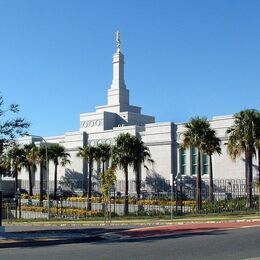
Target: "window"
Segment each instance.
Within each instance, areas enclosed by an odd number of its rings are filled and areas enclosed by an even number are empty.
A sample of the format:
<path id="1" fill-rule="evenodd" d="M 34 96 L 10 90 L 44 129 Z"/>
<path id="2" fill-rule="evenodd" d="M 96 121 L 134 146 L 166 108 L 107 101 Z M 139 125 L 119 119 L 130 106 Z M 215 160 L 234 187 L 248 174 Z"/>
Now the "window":
<path id="1" fill-rule="evenodd" d="M 191 173 L 192 175 L 196 175 L 197 173 L 197 161 L 198 151 L 196 147 L 191 146 Z M 209 166 L 208 159 L 208 155 L 204 153 L 203 152 L 201 163 L 202 163 L 201 168 L 202 166 L 202 175 L 204 175 L 208 174 Z"/>
<path id="2" fill-rule="evenodd" d="M 208 155 L 204 153 L 202 157 L 202 174 L 205 175 L 203 174 L 208 174 L 208 165 L 209 167 L 208 160 Z"/>
<path id="3" fill-rule="evenodd" d="M 186 149 L 182 148 L 180 151 L 180 167 L 181 175 L 186 175 Z"/>
<path id="4" fill-rule="evenodd" d="M 197 155 L 198 157 L 197 149 L 193 146 L 191 146 L 191 174 L 193 175 L 197 174 Z"/>

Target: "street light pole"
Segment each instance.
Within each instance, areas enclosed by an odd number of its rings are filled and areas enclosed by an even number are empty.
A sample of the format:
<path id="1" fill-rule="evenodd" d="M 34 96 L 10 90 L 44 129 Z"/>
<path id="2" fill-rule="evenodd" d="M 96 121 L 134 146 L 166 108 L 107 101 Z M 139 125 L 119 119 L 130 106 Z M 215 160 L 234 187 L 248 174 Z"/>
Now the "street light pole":
<path id="1" fill-rule="evenodd" d="M 48 212 L 47 218 L 49 221 L 50 217 L 50 205 L 49 188 L 49 175 L 48 158 L 48 149 L 46 140 L 41 136 L 35 135 L 27 135 L 29 136 L 40 139 L 43 141 L 45 149 L 45 158 L 46 168 L 47 184 L 47 208 Z"/>
<path id="2" fill-rule="evenodd" d="M 174 180 L 174 176 L 172 172 L 171 175 L 171 222 L 173 219 L 173 190 Z"/>

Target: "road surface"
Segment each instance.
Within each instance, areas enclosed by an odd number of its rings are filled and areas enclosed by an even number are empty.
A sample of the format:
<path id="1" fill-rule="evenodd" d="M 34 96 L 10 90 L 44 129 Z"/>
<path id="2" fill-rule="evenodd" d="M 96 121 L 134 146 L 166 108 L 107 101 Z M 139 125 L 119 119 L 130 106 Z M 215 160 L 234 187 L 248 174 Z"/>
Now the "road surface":
<path id="1" fill-rule="evenodd" d="M 260 259 L 260 226 L 249 226 L 244 224 L 234 228 L 202 228 L 195 231 L 191 229 L 185 231 L 181 230 L 172 233 L 168 232 L 158 235 L 157 228 L 146 229 L 134 230 L 132 234 L 127 233 L 123 234 L 120 230 L 121 236 L 109 237 L 100 237 L 100 239 L 91 241 L 87 240 L 79 243 L 52 245 L 29 245 L 25 247 L 5 248 L 0 249 L 0 259 L 17 259 L 21 260 L 34 259 L 45 259 L 49 260 L 54 259 L 60 259 L 64 260 L 69 259 L 127 259 L 154 259 L 158 260 L 171 259 L 250 259 Z"/>

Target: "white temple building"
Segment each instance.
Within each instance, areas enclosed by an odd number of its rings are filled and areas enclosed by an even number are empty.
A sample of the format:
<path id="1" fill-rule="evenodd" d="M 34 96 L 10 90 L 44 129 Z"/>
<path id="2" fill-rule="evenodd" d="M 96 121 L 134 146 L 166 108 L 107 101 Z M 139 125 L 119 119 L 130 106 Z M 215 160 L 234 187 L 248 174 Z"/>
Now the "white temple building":
<path id="1" fill-rule="evenodd" d="M 126 86 L 124 78 L 124 56 L 120 51 L 120 41 L 119 34 L 117 34 L 117 47 L 112 59 L 113 67 L 113 76 L 112 83 L 107 92 L 107 104 L 101 106 L 97 106 L 94 112 L 80 113 L 79 130 L 72 132 L 67 132 L 61 136 L 45 137 L 46 143 L 58 143 L 64 146 L 66 150 L 71 156 L 71 164 L 64 167 L 58 166 L 58 179 L 65 183 L 73 189 L 86 189 L 85 181 L 88 173 L 87 164 L 80 158 L 76 156 L 79 147 L 83 147 L 89 144 L 94 146 L 101 143 L 113 144 L 115 138 L 121 133 L 129 133 L 139 138 L 149 147 L 154 164 L 148 170 L 143 167 L 141 175 L 143 182 L 148 177 L 156 179 L 158 177 L 168 183 L 179 174 L 192 178 L 196 176 L 196 150 L 192 148 L 184 150 L 179 149 L 183 131 L 185 130 L 184 123 L 178 123 L 168 122 L 156 123 L 154 117 L 149 115 L 145 115 L 141 113 L 141 107 L 131 105 L 129 99 L 129 91 Z M 222 155 L 213 155 L 213 170 L 215 179 L 245 179 L 245 164 L 243 156 L 233 162 L 227 153 L 225 145 L 228 139 L 226 133 L 227 128 L 231 126 L 233 122 L 233 116 L 220 116 L 214 117 L 210 121 L 211 126 L 216 130 L 217 135 L 221 140 Z M 124 192 L 124 175 L 118 171 L 116 191 Z M 28 174 L 24 169 L 20 174 L 19 179 L 21 179 L 21 187 L 28 189 Z M 208 160 L 207 156 L 203 156 L 203 173 L 202 178 L 207 180 L 209 169 Z M 129 175 L 129 192 L 134 194 L 135 188 L 134 175 L 130 168 Z M 39 171 L 37 170 L 34 177 L 34 192 L 37 192 L 39 188 Z M 49 170 L 51 183 L 49 188 L 53 188 L 54 168 L 51 163 Z M 40 139 L 30 137 L 25 137 L 20 140 L 23 143 L 36 142 Z M 257 167 L 253 169 L 255 177 L 257 174 Z M 149 190 L 149 187 L 144 185 L 142 189 Z M 95 170 L 98 171 L 98 165 L 95 165 Z M 256 165 L 256 158 L 254 159 L 254 165 Z"/>

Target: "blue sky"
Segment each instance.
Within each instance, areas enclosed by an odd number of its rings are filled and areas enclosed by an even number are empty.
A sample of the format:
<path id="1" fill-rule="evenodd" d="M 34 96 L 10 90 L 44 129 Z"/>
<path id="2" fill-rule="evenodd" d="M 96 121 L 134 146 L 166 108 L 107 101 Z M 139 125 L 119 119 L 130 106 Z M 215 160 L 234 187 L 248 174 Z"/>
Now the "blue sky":
<path id="1" fill-rule="evenodd" d="M 156 116 L 156 122 L 167 121 L 180 122 L 187 121 L 193 116 L 208 116 L 232 114 L 246 108 L 260 109 L 260 0 L 254 0 L 187 0 L 183 1 L 167 0 L 94 0 L 46 0 L 42 1 L 28 0 L 0 0 L 0 91 L 7 103 L 14 102 L 21 105 L 21 115 L 31 122 L 30 133 L 46 136 L 63 134 L 68 131 L 77 131 L 79 127 L 79 114 L 94 111 L 95 106 L 106 104 L 106 95 L 112 79 L 112 56 L 115 51 L 115 30 L 121 30 L 121 49 L 125 57 L 125 74 L 126 84 L 130 92 L 131 104 L 143 107 L 143 113 Z"/>

